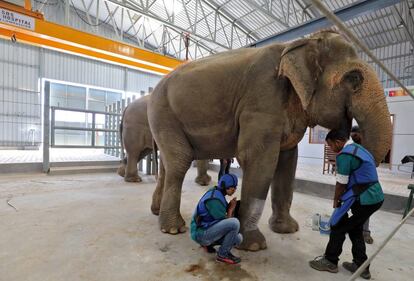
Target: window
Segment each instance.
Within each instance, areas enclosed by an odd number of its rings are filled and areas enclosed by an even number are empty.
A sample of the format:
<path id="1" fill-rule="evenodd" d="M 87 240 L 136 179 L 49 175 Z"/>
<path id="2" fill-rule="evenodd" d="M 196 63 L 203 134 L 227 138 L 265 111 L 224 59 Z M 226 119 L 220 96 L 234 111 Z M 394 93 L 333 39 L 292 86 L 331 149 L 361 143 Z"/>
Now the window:
<path id="1" fill-rule="evenodd" d="M 84 110 L 100 111 L 105 112 L 107 106 L 122 101 L 122 92 L 109 91 L 104 89 L 100 89 L 84 86 L 71 85 L 55 82 L 50 82 L 50 105 L 52 106 Z M 57 110 L 55 117 L 56 126 L 63 126 L 81 128 L 92 128 L 92 114 L 88 113 L 67 111 Z M 55 145 L 90 145 L 92 133 L 80 130 L 58 130 L 55 131 Z M 95 128 L 105 128 L 105 115 L 101 114 L 95 114 Z M 101 132 L 95 132 L 95 145 L 104 145 L 105 138 L 105 134 Z"/>
<path id="2" fill-rule="evenodd" d="M 102 90 L 94 89 L 89 89 L 88 102 L 88 108 L 89 110 L 100 111 L 105 111 L 105 105 L 106 95 L 106 91 Z"/>
<path id="3" fill-rule="evenodd" d="M 326 136 L 329 131 L 329 130 L 321 126 L 318 125 L 313 128 L 310 128 L 309 137 L 309 143 L 314 144 L 324 144 Z"/>

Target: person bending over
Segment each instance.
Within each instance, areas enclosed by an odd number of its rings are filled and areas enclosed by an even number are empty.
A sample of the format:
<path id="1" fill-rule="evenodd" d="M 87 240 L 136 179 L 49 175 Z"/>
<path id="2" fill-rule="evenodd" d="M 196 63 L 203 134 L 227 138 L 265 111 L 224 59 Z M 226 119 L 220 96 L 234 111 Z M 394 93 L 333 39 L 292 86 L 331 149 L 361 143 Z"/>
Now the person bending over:
<path id="1" fill-rule="evenodd" d="M 363 229 L 363 234 L 365 242 L 365 243 L 369 244 L 373 244 L 374 241 L 371 235 L 371 232 L 369 226 L 370 221 L 369 219 L 369 217 L 365 223 L 364 222 Z M 362 140 L 362 135 L 359 126 L 353 126 L 351 130 L 351 137 L 353 142 L 359 144 L 361 144 Z"/>
<path id="2" fill-rule="evenodd" d="M 366 250 L 363 234 L 363 225 L 368 218 L 381 207 L 384 199 L 384 195 L 378 180 L 375 161 L 371 153 L 362 146 L 356 143 L 345 145 L 348 140 L 348 134 L 341 131 L 332 130 L 327 134 L 326 139 L 327 143 L 333 151 L 338 153 L 336 160 L 337 170 L 337 179 L 333 203 L 334 211 L 331 217 L 330 223 L 331 229 L 329 240 L 324 255 L 316 258 L 308 263 L 315 270 L 338 273 L 338 262 L 347 233 L 352 243 L 352 248 L 353 262 L 345 262 L 342 264 L 345 269 L 354 273 L 367 259 Z M 361 278 L 368 279 L 372 278 L 368 266 L 361 274 Z M 348 210 L 352 210 L 352 216 L 348 215 Z"/>

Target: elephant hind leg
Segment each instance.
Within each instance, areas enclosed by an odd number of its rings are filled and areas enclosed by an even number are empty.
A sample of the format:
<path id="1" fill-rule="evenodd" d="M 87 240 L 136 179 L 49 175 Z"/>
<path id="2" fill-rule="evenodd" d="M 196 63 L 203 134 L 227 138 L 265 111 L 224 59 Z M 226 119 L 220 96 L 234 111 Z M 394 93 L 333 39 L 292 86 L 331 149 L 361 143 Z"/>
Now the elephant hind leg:
<path id="1" fill-rule="evenodd" d="M 129 155 L 128 153 L 128 162 L 127 160 L 125 175 L 124 180 L 127 182 L 140 182 L 143 180 L 139 177 L 137 169 L 138 156 L 134 154 L 130 153 Z"/>
<path id="2" fill-rule="evenodd" d="M 202 186 L 205 186 L 209 184 L 211 180 L 211 176 L 207 175 L 208 165 L 209 164 L 208 160 L 198 160 L 196 161 L 197 169 L 197 176 L 195 180 L 196 183 Z"/>
<path id="3" fill-rule="evenodd" d="M 125 175 L 125 172 L 127 160 L 126 156 L 122 161 L 120 166 L 117 170 L 118 175 L 122 177 L 126 176 Z"/>
<path id="4" fill-rule="evenodd" d="M 157 181 L 156 189 L 155 189 L 152 197 L 151 212 L 155 215 L 159 215 L 162 197 L 163 196 L 165 177 L 165 169 L 163 164 L 162 157 L 160 157 L 159 166 L 159 173 Z"/>
<path id="5" fill-rule="evenodd" d="M 159 223 L 162 232 L 173 234 L 181 232 L 185 232 L 185 222 L 180 213 L 181 192 L 183 182 L 185 175 L 189 168 L 194 157 L 192 148 L 174 115 L 165 113 L 156 120 L 164 127 L 169 129 L 158 130 L 156 123 L 155 125 L 154 132 L 154 137 L 160 150 L 165 171 L 165 176 L 160 208 L 159 215 Z"/>
<path id="6" fill-rule="evenodd" d="M 290 210 L 293 194 L 293 190 L 295 175 L 297 164 L 298 149 L 296 146 L 294 149 L 280 152 L 277 168 L 271 185 L 271 194 L 273 214 L 269 220 L 269 224 L 272 231 L 279 233 L 292 233 L 298 231 L 299 227 L 295 219 L 292 218 L 290 214 Z"/>

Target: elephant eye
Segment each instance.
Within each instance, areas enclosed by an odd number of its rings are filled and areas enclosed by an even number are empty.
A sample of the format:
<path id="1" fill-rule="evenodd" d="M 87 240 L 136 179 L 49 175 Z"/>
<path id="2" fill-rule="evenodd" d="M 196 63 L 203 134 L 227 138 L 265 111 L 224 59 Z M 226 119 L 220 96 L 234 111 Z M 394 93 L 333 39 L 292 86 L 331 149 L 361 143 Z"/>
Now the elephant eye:
<path id="1" fill-rule="evenodd" d="M 352 70 L 346 74 L 343 80 L 343 82 L 347 84 L 353 92 L 355 92 L 359 91 L 361 87 L 364 80 L 364 79 L 361 72 L 358 70 Z"/>

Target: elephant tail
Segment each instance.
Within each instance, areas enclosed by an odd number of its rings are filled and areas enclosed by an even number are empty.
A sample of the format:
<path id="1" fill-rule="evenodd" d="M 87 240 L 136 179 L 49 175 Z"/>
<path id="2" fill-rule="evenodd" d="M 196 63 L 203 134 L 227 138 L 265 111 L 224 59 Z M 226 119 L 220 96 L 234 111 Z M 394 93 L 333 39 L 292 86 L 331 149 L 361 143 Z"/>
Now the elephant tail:
<path id="1" fill-rule="evenodd" d="M 121 156 L 122 162 L 125 166 L 127 163 L 127 158 L 125 154 L 124 148 L 123 137 L 122 139 L 123 131 L 123 122 L 125 114 L 127 107 L 124 108 L 121 119 L 119 126 L 119 136 L 121 147 Z"/>
<path id="2" fill-rule="evenodd" d="M 153 158 L 155 162 L 155 167 L 154 165 L 155 171 L 154 170 L 156 177 L 158 177 L 158 152 L 157 154 L 158 150 L 158 147 L 155 141 L 155 139 L 152 139 L 153 151 Z"/>

